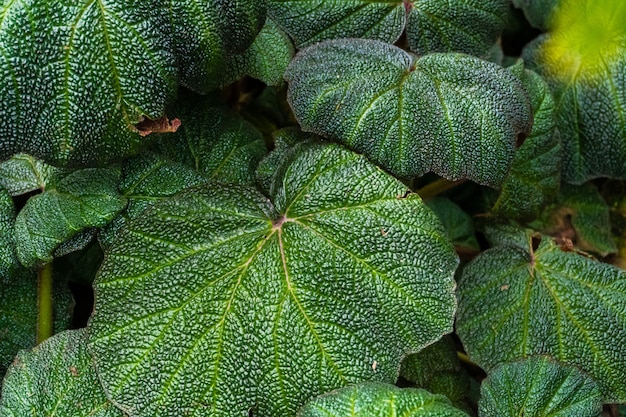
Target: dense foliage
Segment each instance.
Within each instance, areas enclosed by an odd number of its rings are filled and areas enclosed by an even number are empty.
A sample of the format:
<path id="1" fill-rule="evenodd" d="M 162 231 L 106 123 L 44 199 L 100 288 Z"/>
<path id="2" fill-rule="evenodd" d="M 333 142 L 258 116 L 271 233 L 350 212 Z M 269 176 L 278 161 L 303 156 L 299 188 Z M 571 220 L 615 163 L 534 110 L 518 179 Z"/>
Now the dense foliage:
<path id="1" fill-rule="evenodd" d="M 0 416 L 314 416 L 569 417 L 623 416 L 626 399 L 626 89 L 626 3 L 621 0 L 414 0 L 241 0 L 235 1 L 79 0 L 0 0 L 0 341 Z"/>

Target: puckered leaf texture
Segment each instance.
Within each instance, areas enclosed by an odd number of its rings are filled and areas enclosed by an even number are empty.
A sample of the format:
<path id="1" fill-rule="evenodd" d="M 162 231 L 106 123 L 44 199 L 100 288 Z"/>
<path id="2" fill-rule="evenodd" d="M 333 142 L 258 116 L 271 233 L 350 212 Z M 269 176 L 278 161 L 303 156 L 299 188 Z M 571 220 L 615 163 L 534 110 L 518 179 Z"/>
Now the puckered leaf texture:
<path id="1" fill-rule="evenodd" d="M 365 383 L 343 388 L 316 398 L 305 405 L 298 413 L 298 417 L 385 417 L 392 416 L 415 417 L 467 417 L 468 415 L 452 406 L 447 398 L 441 395 L 432 394 L 424 390 L 418 389 L 401 389 L 392 385 L 377 383 Z"/>
<path id="2" fill-rule="evenodd" d="M 17 258 L 15 252 L 14 230 L 15 214 L 15 207 L 10 195 L 7 190 L 0 186 L 0 278 L 8 277 L 13 269 L 17 266 Z"/>
<path id="3" fill-rule="evenodd" d="M 451 331 L 455 305 L 453 273 L 458 261 L 437 218 L 416 195 L 405 196 L 407 188 L 362 158 L 336 145 L 306 144 L 282 165 L 271 189 L 271 201 L 250 187 L 214 184 L 193 188 L 155 206 L 131 223 L 108 252 L 95 284 L 96 299 L 95 312 L 89 324 L 90 342 L 104 387 L 114 401 L 137 416 L 218 416 L 245 415 L 250 411 L 259 416 L 293 415 L 310 398 L 349 383 L 371 380 L 395 382 L 403 355 L 420 349 Z"/>
<path id="4" fill-rule="evenodd" d="M 518 244 L 514 246 L 497 246 L 481 254 L 465 267 L 459 286 L 459 312 L 457 320 L 457 331 L 470 357 L 488 370 L 501 363 L 536 354 L 547 354 L 561 362 L 581 368 L 598 382 L 605 402 L 621 402 L 626 400 L 626 386 L 623 379 L 626 371 L 626 297 L 626 275 L 623 270 L 594 260 L 575 252 L 565 252 L 549 238 L 545 237 L 535 250 L 536 243 L 529 239 L 525 248 Z"/>
<path id="5" fill-rule="evenodd" d="M 326 41 L 301 51 L 287 68 L 286 77 L 289 84 L 288 98 L 303 129 L 341 142 L 363 154 L 395 175 L 403 177 L 417 176 L 432 171 L 450 180 L 466 178 L 485 185 L 499 188 L 511 164 L 518 135 L 529 133 L 532 125 L 531 106 L 519 80 L 512 74 L 498 65 L 460 54 L 432 54 L 417 58 L 394 46 L 377 41 L 361 39 Z"/>
<path id="6" fill-rule="evenodd" d="M 61 170 L 27 154 L 17 154 L 0 163 L 0 184 L 13 196 L 25 194 L 34 191 L 40 191 L 45 189 L 48 182 L 53 176 Z"/>

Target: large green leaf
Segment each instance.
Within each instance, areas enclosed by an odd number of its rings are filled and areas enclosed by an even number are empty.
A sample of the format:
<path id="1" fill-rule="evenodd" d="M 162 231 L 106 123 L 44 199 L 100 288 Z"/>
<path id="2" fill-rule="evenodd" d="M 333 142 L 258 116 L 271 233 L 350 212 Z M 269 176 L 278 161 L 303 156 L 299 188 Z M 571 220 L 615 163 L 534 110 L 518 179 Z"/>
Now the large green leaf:
<path id="1" fill-rule="evenodd" d="M 297 47 L 301 48 L 325 40 L 339 38 L 371 38 L 391 43 L 396 41 L 404 30 L 406 19 L 405 3 L 401 0 L 380 1 L 360 0 L 269 0 L 268 7 L 268 13 L 295 41 Z"/>
<path id="2" fill-rule="evenodd" d="M 50 181 L 44 192 L 30 198 L 17 216 L 15 223 L 15 236 L 17 255 L 23 265 L 28 266 L 51 261 L 55 250 L 61 245 L 75 237 L 88 239 L 86 240 L 78 239 L 86 244 L 89 237 L 83 233 L 94 227 L 103 227 L 126 206 L 126 200 L 117 190 L 119 175 L 113 169 L 85 169 L 65 173 Z"/>
<path id="3" fill-rule="evenodd" d="M 10 194 L 14 196 L 36 191 L 44 191 L 48 182 L 56 173 L 61 171 L 57 168 L 49 165 L 38 159 L 26 154 L 18 154 L 5 161 L 0 163 L 0 183 Z"/>
<path id="4" fill-rule="evenodd" d="M 468 417 L 467 414 L 453 407 L 447 398 L 441 395 L 432 394 L 424 390 L 418 389 L 401 389 L 391 385 L 378 383 L 364 383 L 343 388 L 316 398 L 305 405 L 298 413 L 298 417 L 385 417 L 392 416 L 415 417 Z"/>
<path id="5" fill-rule="evenodd" d="M 439 221 L 416 195 L 405 196 L 407 188 L 362 158 L 335 145 L 308 144 L 282 165 L 271 192 L 271 201 L 250 187 L 213 185 L 194 188 L 154 206 L 130 224 L 108 252 L 95 284 L 96 304 L 89 326 L 91 350 L 95 355 L 101 380 L 114 401 L 138 416 L 241 415 L 251 410 L 258 416 L 291 415 L 310 398 L 348 383 L 370 380 L 395 382 L 403 355 L 420 349 L 451 331 L 455 307 L 453 273 L 458 261 Z"/>
<path id="6" fill-rule="evenodd" d="M 410 9 L 407 24 L 407 37 L 410 49 L 420 55 L 436 52 L 460 52 L 480 56 L 486 56 L 507 22 L 509 7 L 507 0 L 416 0 L 407 4 Z"/>
<path id="7" fill-rule="evenodd" d="M 165 105 L 176 89 L 175 62 L 171 49 L 166 11 L 159 0 L 129 0 L 125 1 L 103 0 L 13 0 L 1 2 L 0 10 L 0 72 L 5 80 L 0 85 L 0 160 L 18 152 L 25 152 L 56 164 L 72 164 L 101 162 L 131 152 L 141 138 L 133 125 L 145 118 L 158 119 L 163 115 Z"/>
<path id="8" fill-rule="evenodd" d="M 21 351 L 7 373 L 2 389 L 2 396 L 0 400 L 0 415 L 8 417 L 41 416 L 104 417 L 118 417 L 125 416 L 106 397 L 98 381 L 91 358 L 86 349 L 86 333 L 84 329 L 62 332 L 30 351 Z"/>
<path id="9" fill-rule="evenodd" d="M 366 155 L 374 162 L 401 177 L 416 176 L 431 171 L 452 180 L 467 178 L 482 184 L 498 187 L 504 179 L 512 160 L 518 135 L 529 133 L 532 123 L 530 104 L 519 80 L 508 71 L 494 64 L 461 54 L 432 54 L 417 58 L 394 46 L 371 40 L 331 40 L 299 52 L 285 74 L 289 85 L 288 98 L 303 129 L 341 142 Z"/>
<path id="10" fill-rule="evenodd" d="M 489 369 L 500 363 L 535 354 L 549 354 L 561 362 L 579 367 L 591 375 L 600 385 L 605 401 L 626 401 L 626 386 L 623 379 L 626 372 L 626 305 L 626 272 L 574 252 L 566 252 L 547 237 L 539 243 L 530 239 L 524 249 L 520 246 L 499 246 L 482 253 L 465 267 L 459 286 L 459 312 L 457 320 L 457 331 L 469 355 L 482 367 Z"/>
<path id="11" fill-rule="evenodd" d="M 502 186 L 502 190 L 492 210 L 495 214 L 512 219 L 534 219 L 539 215 L 541 210 L 550 200 L 555 198 L 559 188 L 562 151 L 560 136 L 556 129 L 555 114 L 555 105 L 548 86 L 536 73 L 519 67 L 511 70 L 520 73 L 520 77 L 525 88 L 528 93 L 534 113 L 534 121 L 531 133 L 516 151 L 510 170 Z"/>
<path id="12" fill-rule="evenodd" d="M 179 66 L 180 83 L 202 94 L 218 87 L 229 76 L 225 72 L 229 56 L 245 51 L 253 42 L 256 36 L 261 29 L 265 20 L 266 9 L 265 0 L 170 0 L 168 5 L 170 11 L 171 23 L 174 29 L 174 43 Z"/>
<path id="13" fill-rule="evenodd" d="M 481 385 L 481 398 L 479 402 L 479 417 L 598 417 L 602 410 L 601 393 L 595 381 L 575 367 L 558 363 L 546 357 L 533 357 L 517 362 L 502 364 L 495 369 Z"/>

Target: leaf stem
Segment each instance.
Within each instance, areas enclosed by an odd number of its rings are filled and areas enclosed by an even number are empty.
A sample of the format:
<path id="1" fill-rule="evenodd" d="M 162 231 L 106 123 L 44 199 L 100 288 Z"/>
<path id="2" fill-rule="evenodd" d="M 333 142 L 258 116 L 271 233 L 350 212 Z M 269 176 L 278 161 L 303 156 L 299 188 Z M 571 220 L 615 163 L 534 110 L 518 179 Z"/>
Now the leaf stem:
<path id="1" fill-rule="evenodd" d="M 37 333 L 36 338 L 38 344 L 52 336 L 53 332 L 53 280 L 52 276 L 53 268 L 53 263 L 51 261 L 40 268 L 38 275 L 38 302 Z"/>
<path id="2" fill-rule="evenodd" d="M 465 182 L 466 180 L 464 179 L 456 181 L 450 181 L 442 178 L 428 184 L 421 188 L 416 192 L 421 198 L 425 200 L 436 196 Z"/>

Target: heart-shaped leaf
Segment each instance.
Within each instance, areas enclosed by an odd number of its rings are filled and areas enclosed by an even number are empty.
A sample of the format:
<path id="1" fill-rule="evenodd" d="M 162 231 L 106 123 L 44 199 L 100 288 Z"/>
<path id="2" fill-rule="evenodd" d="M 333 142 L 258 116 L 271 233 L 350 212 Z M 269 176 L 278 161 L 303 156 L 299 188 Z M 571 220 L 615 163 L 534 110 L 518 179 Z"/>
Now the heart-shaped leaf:
<path id="1" fill-rule="evenodd" d="M 602 410 L 601 393 L 595 381 L 575 367 L 558 363 L 546 357 L 533 357 L 517 362 L 503 364 L 497 367 L 493 371 L 481 385 L 481 398 L 479 402 L 479 413 L 481 417 L 598 417 Z"/>
<path id="2" fill-rule="evenodd" d="M 95 283 L 96 302 L 89 328 L 91 350 L 95 355 L 101 380 L 114 401 L 138 416 L 225 415 L 253 413 L 259 416 L 291 415 L 310 398 L 348 383 L 369 380 L 395 382 L 403 355 L 420 349 L 451 331 L 455 307 L 453 273 L 458 261 L 437 218 L 416 195 L 405 196 L 407 188 L 362 158 L 336 145 L 308 144 L 281 166 L 269 200 L 251 187 L 212 185 L 193 188 L 155 206 L 133 221 L 109 250 Z"/>
<path id="3" fill-rule="evenodd" d="M 86 349 L 86 333 L 84 329 L 62 332 L 49 339 L 30 351 L 21 351 L 7 373 L 2 389 L 2 395 L 0 399 L 0 415 L 8 417 L 41 416 L 104 417 L 121 417 L 125 416 L 106 397 L 97 378 L 91 358 Z"/>
<path id="4" fill-rule="evenodd" d="M 168 33 L 167 9 L 157 0 L 97 1 L 20 0 L 5 2 L 0 7 L 0 70 L 7 82 L 0 83 L 0 160 L 18 152 L 25 152 L 55 164 L 70 164 L 103 162 L 132 152 L 140 137 L 133 126 L 144 118 L 157 119 L 163 115 L 165 105 L 175 92 L 176 82 L 175 62 Z"/>
<path id="5" fill-rule="evenodd" d="M 416 176 L 432 171 L 451 180 L 468 178 L 481 184 L 498 187 L 504 179 L 512 160 L 518 135 L 529 133 L 532 123 L 530 104 L 519 80 L 511 73 L 495 64 L 462 54 L 433 54 L 417 58 L 394 46 L 370 39 L 328 41 L 301 51 L 291 63 L 286 73 L 289 84 L 288 98 L 303 129 L 337 140 L 362 153 L 395 175 L 403 177 Z"/>
<path id="6" fill-rule="evenodd" d="M 424 390 L 418 389 L 401 389 L 392 385 L 377 383 L 364 383 L 343 388 L 316 398 L 305 405 L 298 413 L 298 417 L 385 417 L 392 416 L 415 417 L 468 417 L 468 415 L 452 406 L 447 398 L 441 395 L 432 394 Z"/>
<path id="7" fill-rule="evenodd" d="M 459 312 L 457 320 L 457 331 L 469 355 L 482 367 L 489 369 L 500 363 L 536 354 L 547 354 L 564 363 L 576 366 L 588 373 L 599 383 L 605 401 L 626 401 L 626 386 L 623 379 L 626 372 L 626 305 L 626 273 L 618 268 L 594 260 L 574 252 L 565 252 L 546 236 L 537 247 L 537 242 L 529 239 L 525 248 L 518 246 L 499 246 L 482 253 L 465 267 L 459 286 Z"/>

